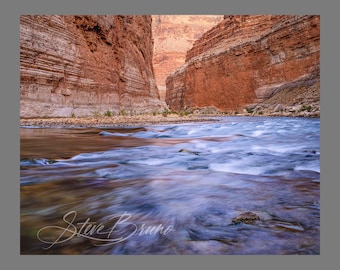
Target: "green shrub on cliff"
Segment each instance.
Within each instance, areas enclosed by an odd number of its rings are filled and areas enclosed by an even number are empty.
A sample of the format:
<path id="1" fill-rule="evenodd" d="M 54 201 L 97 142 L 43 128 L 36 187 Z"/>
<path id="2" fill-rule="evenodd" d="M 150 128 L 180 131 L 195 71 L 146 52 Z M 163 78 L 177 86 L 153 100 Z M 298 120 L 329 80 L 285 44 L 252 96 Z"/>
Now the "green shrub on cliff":
<path id="1" fill-rule="evenodd" d="M 165 108 L 162 113 L 163 116 L 166 117 L 170 114 L 171 114 L 171 111 L 166 108 Z"/>
<path id="2" fill-rule="evenodd" d="M 126 116 L 127 114 L 125 110 L 126 109 L 123 109 L 119 111 L 119 115 L 122 116 Z"/>
<path id="3" fill-rule="evenodd" d="M 311 105 L 305 106 L 307 105 L 303 105 L 301 109 L 301 111 L 306 111 L 310 112 L 312 109 Z"/>
<path id="4" fill-rule="evenodd" d="M 109 117 L 113 116 L 112 115 L 112 112 L 108 110 L 104 113 L 104 116 Z"/>
<path id="5" fill-rule="evenodd" d="M 187 110 L 182 110 L 178 112 L 179 116 L 186 116 L 190 114 L 191 114 L 191 112 Z"/>
<path id="6" fill-rule="evenodd" d="M 246 108 L 247 112 L 247 113 L 252 114 L 253 113 L 253 109 L 249 108 Z"/>

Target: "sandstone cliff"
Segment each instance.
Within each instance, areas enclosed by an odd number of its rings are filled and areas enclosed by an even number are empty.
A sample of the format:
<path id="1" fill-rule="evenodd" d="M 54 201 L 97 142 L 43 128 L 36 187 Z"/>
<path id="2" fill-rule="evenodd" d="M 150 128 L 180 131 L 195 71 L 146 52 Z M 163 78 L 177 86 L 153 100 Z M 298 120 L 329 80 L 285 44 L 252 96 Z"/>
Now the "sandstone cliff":
<path id="1" fill-rule="evenodd" d="M 313 88 L 315 106 L 319 106 L 320 56 L 320 16 L 288 16 L 280 15 L 272 16 L 255 15 L 253 16 L 225 16 L 223 21 L 203 35 L 195 42 L 193 47 L 187 52 L 185 64 L 169 76 L 166 81 L 166 101 L 172 111 L 191 110 L 207 108 L 213 108 L 217 111 L 230 112 L 241 112 L 251 105 L 251 111 L 260 103 L 265 101 L 284 90 L 286 94 L 297 89 L 306 89 Z"/>
<path id="2" fill-rule="evenodd" d="M 151 16 L 52 16 L 20 16 L 20 117 L 83 116 L 90 116 L 96 114 L 102 114 L 107 111 L 115 113 L 136 113 L 156 111 L 161 111 L 165 104 L 159 100 L 159 95 L 154 76 L 152 64 L 153 51 L 152 30 L 151 26 L 152 22 Z"/>
<path id="3" fill-rule="evenodd" d="M 204 33 L 223 20 L 223 15 L 152 15 L 153 24 L 152 25 L 152 29 L 154 41 L 154 52 L 153 63 L 157 85 L 161 95 L 161 99 L 165 100 L 165 80 L 169 74 L 184 64 L 187 50 L 191 48 L 195 40 L 202 36 Z"/>

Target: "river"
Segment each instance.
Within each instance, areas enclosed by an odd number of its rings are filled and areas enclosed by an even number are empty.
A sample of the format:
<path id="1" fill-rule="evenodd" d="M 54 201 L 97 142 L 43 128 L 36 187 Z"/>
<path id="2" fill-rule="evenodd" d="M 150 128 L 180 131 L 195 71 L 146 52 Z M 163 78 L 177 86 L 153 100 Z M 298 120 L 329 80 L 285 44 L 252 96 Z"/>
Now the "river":
<path id="1" fill-rule="evenodd" d="M 315 118 L 230 116 L 217 118 L 215 122 L 173 124 L 169 125 L 142 125 L 137 127 L 87 128 L 58 128 L 20 127 L 20 192 L 21 254 L 139 254 L 185 255 L 214 254 L 227 255 L 240 254 L 320 254 L 320 118 Z M 232 219 L 249 210 L 258 216 L 259 221 L 234 223 Z"/>

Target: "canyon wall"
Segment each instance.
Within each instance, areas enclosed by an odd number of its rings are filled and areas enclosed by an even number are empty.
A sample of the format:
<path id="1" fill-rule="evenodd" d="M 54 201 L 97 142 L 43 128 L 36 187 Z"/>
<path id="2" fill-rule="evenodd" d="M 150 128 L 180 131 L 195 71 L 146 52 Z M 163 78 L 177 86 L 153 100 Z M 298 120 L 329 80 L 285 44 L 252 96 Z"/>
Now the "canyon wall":
<path id="1" fill-rule="evenodd" d="M 187 50 L 191 48 L 195 40 L 202 36 L 204 33 L 223 20 L 223 15 L 152 15 L 152 29 L 154 41 L 154 52 L 153 63 L 157 85 L 162 99 L 165 100 L 165 91 L 166 87 L 165 81 L 169 74 L 184 64 Z"/>
<path id="2" fill-rule="evenodd" d="M 174 111 L 185 110 L 202 110 L 212 108 L 216 111 L 229 112 L 241 112 L 250 106 L 252 111 L 255 106 L 267 100 L 282 91 L 290 92 L 299 89 L 308 89 L 312 87 L 313 99 L 318 107 L 320 96 L 319 90 L 320 74 L 320 16 L 251 15 L 245 16 L 239 16 L 225 16 L 223 21 L 211 29 L 195 42 L 193 46 L 186 54 L 186 63 L 170 75 L 166 81 L 166 101 L 170 109 Z"/>
<path id="3" fill-rule="evenodd" d="M 165 103 L 160 101 L 152 65 L 153 51 L 152 28 L 152 16 L 59 16 L 55 15 L 47 16 L 28 16 L 20 16 L 20 117 L 50 117 L 91 116 L 105 113 L 107 111 L 114 113 L 140 113 L 164 110 Z"/>

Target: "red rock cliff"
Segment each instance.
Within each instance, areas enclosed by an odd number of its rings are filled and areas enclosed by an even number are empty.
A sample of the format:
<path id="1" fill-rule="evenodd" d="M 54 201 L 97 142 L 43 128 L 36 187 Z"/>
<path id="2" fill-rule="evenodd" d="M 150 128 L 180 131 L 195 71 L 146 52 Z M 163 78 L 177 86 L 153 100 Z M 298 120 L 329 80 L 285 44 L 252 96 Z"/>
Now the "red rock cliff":
<path id="1" fill-rule="evenodd" d="M 157 85 L 161 95 L 166 91 L 165 81 L 169 74 L 184 64 L 187 50 L 191 48 L 195 40 L 202 36 L 205 32 L 223 20 L 223 15 L 152 15 L 153 22 L 152 27 L 154 42 L 154 52 L 153 63 Z"/>
<path id="2" fill-rule="evenodd" d="M 107 111 L 118 113 L 123 110 L 127 113 L 149 112 L 163 109 L 165 103 L 160 101 L 152 67 L 153 47 L 151 23 L 151 16 L 20 16 L 20 117 L 52 116 L 90 116 L 96 114 L 102 114 Z"/>
<path id="3" fill-rule="evenodd" d="M 187 52 L 186 64 L 177 70 L 168 77 L 166 83 L 167 90 L 166 95 L 166 101 L 172 111 L 189 110 L 212 106 L 221 111 L 242 111 L 247 105 L 264 101 L 283 89 L 309 86 L 318 83 L 320 79 L 319 63 L 320 53 L 320 16 L 286 16 L 282 15 L 272 16 L 253 16 L 225 16 L 223 21 L 207 32 L 198 40 L 194 44 L 193 48 Z"/>

